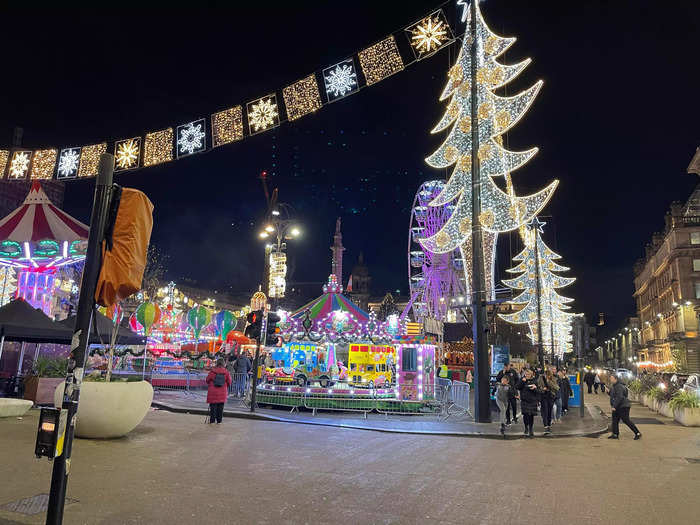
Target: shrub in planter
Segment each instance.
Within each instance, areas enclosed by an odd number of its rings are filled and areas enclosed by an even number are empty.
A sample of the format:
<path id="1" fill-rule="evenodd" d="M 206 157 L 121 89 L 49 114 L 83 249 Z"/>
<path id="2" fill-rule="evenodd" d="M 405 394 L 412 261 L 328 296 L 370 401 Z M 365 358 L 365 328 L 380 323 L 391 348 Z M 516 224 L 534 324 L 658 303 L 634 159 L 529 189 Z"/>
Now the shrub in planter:
<path id="1" fill-rule="evenodd" d="M 635 379 L 627 385 L 628 391 L 629 396 L 631 400 L 639 402 L 641 393 L 642 385 L 640 381 Z"/>
<path id="2" fill-rule="evenodd" d="M 700 399 L 695 393 L 679 390 L 673 397 L 669 403 L 669 407 L 673 412 L 673 416 L 675 420 L 685 426 L 700 426 Z"/>
<path id="3" fill-rule="evenodd" d="M 663 400 L 664 392 L 660 387 L 654 386 L 649 389 L 646 394 L 648 403 L 647 406 L 653 410 L 657 410 L 658 401 Z"/>
<path id="4" fill-rule="evenodd" d="M 67 369 L 68 360 L 64 358 L 51 358 L 43 356 L 39 356 L 34 363 L 30 375 L 24 379 L 24 398 L 32 401 L 36 404 L 50 404 L 53 400 L 53 393 L 57 386 L 65 380 Z"/>

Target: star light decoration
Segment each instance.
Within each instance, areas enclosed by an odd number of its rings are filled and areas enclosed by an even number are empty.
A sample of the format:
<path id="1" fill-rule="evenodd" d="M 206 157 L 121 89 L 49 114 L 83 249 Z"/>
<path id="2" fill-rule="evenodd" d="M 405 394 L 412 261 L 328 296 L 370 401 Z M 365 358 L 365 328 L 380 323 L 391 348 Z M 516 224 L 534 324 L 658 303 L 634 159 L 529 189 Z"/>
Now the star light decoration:
<path id="1" fill-rule="evenodd" d="M 395 37 L 391 36 L 358 53 L 358 57 L 368 86 L 376 83 L 404 69 L 404 65 L 396 44 Z"/>
<path id="2" fill-rule="evenodd" d="M 283 89 L 283 96 L 289 120 L 292 121 L 308 114 L 314 112 L 322 107 L 322 103 L 315 74 L 312 74 Z"/>
<path id="3" fill-rule="evenodd" d="M 38 150 L 33 153 L 30 177 L 31 179 L 46 180 L 52 178 L 56 163 L 58 152 L 56 149 L 47 149 L 43 150 Z"/>
<path id="4" fill-rule="evenodd" d="M 537 193 L 525 196 L 516 195 L 511 178 L 511 172 L 522 166 L 537 152 L 537 147 L 519 153 L 504 149 L 501 135 L 513 127 L 526 112 L 542 85 L 541 81 L 523 92 L 511 97 L 500 97 L 493 92 L 511 81 L 530 63 L 530 58 L 513 65 L 505 65 L 495 60 L 517 39 L 501 37 L 493 33 L 486 25 L 477 4 L 476 29 L 477 71 L 476 78 L 478 131 L 479 145 L 477 156 L 480 166 L 478 186 L 481 192 L 482 212 L 478 218 L 483 232 L 487 297 L 494 298 L 495 284 L 493 278 L 498 233 L 517 230 L 531 220 L 549 201 L 558 183 L 554 181 Z M 472 246 L 471 241 L 472 200 L 471 189 L 472 142 L 471 95 L 471 38 L 465 38 L 455 64 L 449 71 L 447 83 L 439 100 L 450 99 L 444 115 L 432 131 L 436 133 L 449 129 L 448 136 L 439 149 L 425 160 L 430 166 L 439 169 L 452 168 L 452 173 L 441 193 L 428 205 L 441 206 L 454 202 L 454 211 L 441 230 L 431 237 L 419 240 L 424 248 L 434 253 L 447 253 L 459 248 L 465 263 L 467 286 L 471 289 Z M 467 10 L 467 34 L 471 33 L 471 18 Z M 503 177 L 505 191 L 494 180 Z"/>
<path id="5" fill-rule="evenodd" d="M 226 144 L 243 139 L 243 131 L 242 106 L 235 106 L 235 107 L 213 114 L 211 118 L 213 148 Z"/>
<path id="6" fill-rule="evenodd" d="M 77 176 L 79 165 L 81 149 L 79 148 L 67 148 L 61 150 L 59 158 L 57 173 L 57 179 L 73 178 Z"/>
<path id="7" fill-rule="evenodd" d="M 152 166 L 171 161 L 173 160 L 173 128 L 167 128 L 162 130 L 157 131 L 146 134 L 144 146 L 143 166 Z"/>
<path id="8" fill-rule="evenodd" d="M 24 179 L 27 175 L 31 158 L 31 151 L 14 151 L 10 162 L 8 178 L 13 179 Z"/>
<path id="9" fill-rule="evenodd" d="M 141 137 L 135 137 L 118 141 L 115 144 L 115 171 L 124 171 L 138 168 L 141 149 Z"/>
<path id="10" fill-rule="evenodd" d="M 177 127 L 177 158 L 191 155 L 195 153 L 200 153 L 206 149 L 206 123 L 205 119 L 200 119 Z"/>
<path id="11" fill-rule="evenodd" d="M 270 94 L 254 101 L 247 103 L 247 110 L 249 129 L 251 135 L 262 132 L 279 125 L 279 113 L 275 94 Z"/>
<path id="12" fill-rule="evenodd" d="M 503 280 L 504 285 L 521 292 L 508 303 L 520 309 L 512 313 L 498 315 L 505 321 L 515 324 L 527 324 L 530 331 L 530 337 L 534 344 L 538 342 L 538 325 L 542 325 L 542 340 L 544 346 L 554 350 L 559 356 L 569 348 L 572 313 L 568 312 L 572 299 L 559 295 L 556 290 L 571 285 L 576 279 L 572 277 L 564 277 L 558 274 L 570 269 L 557 263 L 561 256 L 550 249 L 541 238 L 545 224 L 536 217 L 523 229 L 525 248 L 512 259 L 519 263 L 513 268 L 506 270 L 510 273 L 521 274 L 514 278 Z"/>
<path id="13" fill-rule="evenodd" d="M 355 92 L 359 89 L 355 67 L 354 60 L 350 58 L 323 70 L 322 72 L 324 79 L 326 94 L 329 102 L 342 98 Z"/>
<path id="14" fill-rule="evenodd" d="M 406 28 L 405 33 L 409 40 L 413 52 L 417 60 L 430 56 L 453 40 L 453 35 L 442 10 L 440 9 L 416 23 Z"/>
<path id="15" fill-rule="evenodd" d="M 78 177 L 87 177 L 96 176 L 98 171 L 99 163 L 101 155 L 106 152 L 107 146 L 107 142 L 83 147 L 81 152 L 80 161 L 78 172 Z"/>

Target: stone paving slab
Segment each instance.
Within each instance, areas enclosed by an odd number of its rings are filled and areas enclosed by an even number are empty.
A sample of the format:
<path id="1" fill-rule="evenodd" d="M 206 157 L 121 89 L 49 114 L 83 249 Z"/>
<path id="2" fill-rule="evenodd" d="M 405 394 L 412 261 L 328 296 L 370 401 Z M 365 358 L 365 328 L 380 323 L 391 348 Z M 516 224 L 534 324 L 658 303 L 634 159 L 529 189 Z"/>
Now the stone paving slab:
<path id="1" fill-rule="evenodd" d="M 245 418 L 278 422 L 348 428 L 381 432 L 440 435 L 502 439 L 497 411 L 492 414 L 492 423 L 475 423 L 469 416 L 451 417 L 442 421 L 435 415 L 405 416 L 368 413 L 366 418 L 357 413 L 320 411 L 314 416 L 311 411 L 291 412 L 285 409 L 259 408 L 253 414 L 235 398 L 230 398 L 225 406 L 224 417 Z M 557 424 L 553 425 L 550 438 L 593 436 L 608 432 L 608 420 L 596 405 L 588 405 L 581 419 L 578 409 L 573 409 Z M 205 392 L 157 392 L 152 403 L 154 407 L 175 412 L 194 414 L 205 416 L 208 412 Z M 506 439 L 514 439 L 523 438 L 523 426 L 520 420 L 506 429 Z M 537 416 L 534 431 L 536 437 L 545 436 L 541 418 Z"/>

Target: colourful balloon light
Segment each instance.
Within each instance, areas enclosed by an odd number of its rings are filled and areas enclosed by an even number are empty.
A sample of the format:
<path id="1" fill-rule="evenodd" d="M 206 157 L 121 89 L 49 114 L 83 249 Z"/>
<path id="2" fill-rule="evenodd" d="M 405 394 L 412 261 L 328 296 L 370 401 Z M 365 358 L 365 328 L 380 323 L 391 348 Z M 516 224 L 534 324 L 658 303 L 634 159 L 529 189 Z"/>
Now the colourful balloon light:
<path id="1" fill-rule="evenodd" d="M 120 325 L 123 318 L 123 310 L 119 303 L 115 303 L 115 304 L 106 309 L 105 315 L 112 320 L 113 324 Z"/>
<path id="2" fill-rule="evenodd" d="M 129 325 L 132 331 L 137 333 L 142 331 L 144 329 L 142 325 L 140 324 L 136 318 L 136 314 L 135 312 L 130 316 L 129 321 Z"/>
<path id="3" fill-rule="evenodd" d="M 215 322 L 216 330 L 221 339 L 226 340 L 229 333 L 235 329 L 237 324 L 237 320 L 232 312 L 227 310 L 222 310 L 215 315 Z"/>
<path id="4" fill-rule="evenodd" d="M 158 305 L 149 301 L 147 301 L 138 306 L 136 313 L 136 320 L 143 326 L 145 334 L 148 335 L 152 326 L 157 323 L 161 316 L 161 312 Z"/>
<path id="5" fill-rule="evenodd" d="M 198 340 L 201 330 L 211 323 L 211 312 L 203 306 L 195 306 L 188 312 L 187 317 L 189 325 L 193 331 L 195 340 Z"/>

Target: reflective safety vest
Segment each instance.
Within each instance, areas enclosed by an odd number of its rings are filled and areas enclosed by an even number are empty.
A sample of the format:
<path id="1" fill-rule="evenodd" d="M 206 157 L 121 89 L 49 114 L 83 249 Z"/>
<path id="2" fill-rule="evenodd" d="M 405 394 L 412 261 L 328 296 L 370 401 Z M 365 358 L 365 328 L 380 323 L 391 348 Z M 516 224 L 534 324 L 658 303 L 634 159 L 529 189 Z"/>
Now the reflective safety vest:
<path id="1" fill-rule="evenodd" d="M 439 377 L 443 378 L 447 378 L 448 376 L 448 369 L 447 365 L 443 364 L 442 364 L 439 369 Z"/>

